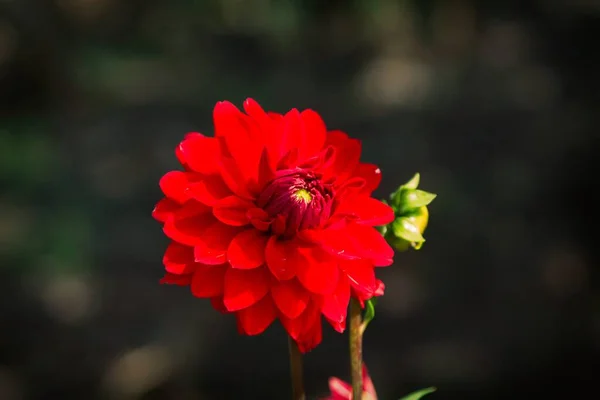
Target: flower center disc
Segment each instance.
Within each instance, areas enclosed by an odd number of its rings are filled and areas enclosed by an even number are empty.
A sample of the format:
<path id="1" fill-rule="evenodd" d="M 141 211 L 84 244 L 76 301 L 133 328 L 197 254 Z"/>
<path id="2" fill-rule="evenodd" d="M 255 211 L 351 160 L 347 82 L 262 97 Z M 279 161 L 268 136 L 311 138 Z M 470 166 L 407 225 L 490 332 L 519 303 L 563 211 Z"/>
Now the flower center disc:
<path id="1" fill-rule="evenodd" d="M 257 200 L 258 206 L 264 209 L 271 217 L 283 222 L 285 226 L 281 229 L 286 236 L 291 236 L 299 230 L 318 227 L 330 217 L 333 195 L 331 186 L 324 184 L 311 172 L 303 170 L 283 170 L 277 172 L 276 176 L 265 188 Z"/>

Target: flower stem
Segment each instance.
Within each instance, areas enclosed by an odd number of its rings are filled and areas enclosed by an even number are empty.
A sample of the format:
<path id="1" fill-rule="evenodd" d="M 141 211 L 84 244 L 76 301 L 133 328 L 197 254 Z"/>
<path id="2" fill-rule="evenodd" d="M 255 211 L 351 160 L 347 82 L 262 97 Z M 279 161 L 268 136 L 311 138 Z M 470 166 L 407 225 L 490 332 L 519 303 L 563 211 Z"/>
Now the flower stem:
<path id="1" fill-rule="evenodd" d="M 290 366 L 292 385 L 292 400 L 306 400 L 303 379 L 303 363 L 302 356 L 295 340 L 288 336 L 288 342 L 290 362 Z"/>
<path id="2" fill-rule="evenodd" d="M 352 388 L 352 400 L 362 400 L 363 389 L 362 380 L 362 314 L 361 308 L 358 300 L 352 298 L 350 305 L 350 325 L 349 338 L 351 374 Z"/>

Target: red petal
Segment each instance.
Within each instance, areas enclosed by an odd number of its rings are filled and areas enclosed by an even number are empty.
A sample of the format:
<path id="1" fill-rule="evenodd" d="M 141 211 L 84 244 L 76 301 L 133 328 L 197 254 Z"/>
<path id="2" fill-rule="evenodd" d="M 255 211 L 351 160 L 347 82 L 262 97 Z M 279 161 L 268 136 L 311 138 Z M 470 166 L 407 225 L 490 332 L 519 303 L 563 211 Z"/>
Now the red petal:
<path id="1" fill-rule="evenodd" d="M 247 199 L 252 199 L 253 195 L 251 192 L 251 187 L 250 178 L 243 173 L 234 159 L 229 157 L 222 157 L 220 160 L 220 169 L 223 180 L 231 191 L 238 196 Z"/>
<path id="2" fill-rule="evenodd" d="M 225 101 L 219 103 L 215 106 L 213 114 L 215 129 L 215 136 L 223 138 L 229 153 L 235 161 L 241 173 L 247 178 L 256 178 L 257 172 L 257 166 L 259 161 L 262 148 L 261 134 L 257 124 L 250 118 L 244 114 L 230 102 Z"/>
<path id="3" fill-rule="evenodd" d="M 312 292 L 319 294 L 331 294 L 337 287 L 339 275 L 339 269 L 336 260 L 328 254 L 317 248 L 303 250 L 304 255 L 306 256 L 307 262 L 301 263 L 297 266 L 297 276 L 302 285 Z"/>
<path id="4" fill-rule="evenodd" d="M 359 195 L 363 190 L 366 184 L 363 178 L 357 177 L 350 177 L 349 179 L 345 180 L 343 184 L 339 185 L 336 192 L 336 199 L 338 203 L 347 202 L 351 196 L 352 197 Z"/>
<path id="5" fill-rule="evenodd" d="M 223 293 L 224 280 L 227 267 L 221 265 L 219 266 L 207 266 L 203 265 L 198 267 L 193 276 L 191 287 L 192 294 L 197 297 L 204 298 L 208 298 L 222 295 Z"/>
<path id="6" fill-rule="evenodd" d="M 159 201 L 155 207 L 152 212 L 152 217 L 158 221 L 164 223 L 168 218 L 172 216 L 174 212 L 178 210 L 182 206 L 170 198 L 164 198 Z"/>
<path id="7" fill-rule="evenodd" d="M 379 185 L 381 181 L 382 176 L 381 171 L 376 165 L 372 164 L 364 163 L 359 163 L 352 175 L 364 179 L 366 185 L 362 188 L 362 192 L 366 194 L 371 194 Z"/>
<path id="8" fill-rule="evenodd" d="M 381 280 L 377 280 L 375 292 L 374 290 L 374 296 L 383 296 L 384 294 L 385 289 L 385 285 Z"/>
<path id="9" fill-rule="evenodd" d="M 366 367 L 367 366 L 363 363 L 362 373 L 363 383 L 363 391 L 372 395 L 372 399 L 376 400 L 378 398 L 377 397 L 374 385 Z"/>
<path id="10" fill-rule="evenodd" d="M 281 136 L 281 132 L 275 131 L 279 124 L 270 117 L 254 99 L 247 99 L 244 103 L 244 108 L 247 114 L 257 123 L 260 128 L 265 147 L 269 156 L 268 159 L 271 168 L 274 168 L 277 164 L 282 156 L 280 146 Z M 258 180 L 262 183 L 262 178 Z"/>
<path id="11" fill-rule="evenodd" d="M 310 300 L 305 310 L 299 317 L 292 319 L 288 318 L 284 315 L 280 315 L 280 320 L 285 329 L 292 338 L 297 341 L 310 332 L 312 327 L 322 320 L 320 311 L 316 306 L 313 301 Z"/>
<path id="12" fill-rule="evenodd" d="M 318 243 L 324 250 L 338 258 L 351 260 L 356 259 L 360 259 L 362 255 L 358 251 L 356 247 L 352 242 L 349 233 L 346 229 L 345 223 L 340 229 L 322 229 L 301 231 L 300 235 L 302 238 L 311 242 Z"/>
<path id="13" fill-rule="evenodd" d="M 310 296 L 308 292 L 300 285 L 296 279 L 280 282 L 271 287 L 271 294 L 278 309 L 287 317 L 291 319 L 297 318 L 306 308 L 308 304 Z"/>
<path id="14" fill-rule="evenodd" d="M 347 310 L 350 298 L 350 285 L 347 278 L 342 275 L 339 279 L 335 290 L 332 294 L 323 296 L 322 297 L 321 311 L 330 321 L 340 324 L 346 321 L 347 314 Z"/>
<path id="15" fill-rule="evenodd" d="M 348 138 L 348 135 L 340 131 L 331 131 L 327 134 L 326 145 L 331 145 L 334 149 L 333 162 L 324 175 L 325 175 L 324 179 L 334 179 L 341 183 L 348 178 L 357 166 L 360 158 L 361 150 L 362 150 L 360 141 Z"/>
<path id="16" fill-rule="evenodd" d="M 159 181 L 159 185 L 165 196 L 174 200 L 179 203 L 183 203 L 189 199 L 190 195 L 188 191 L 189 182 L 185 172 L 179 171 L 172 171 L 165 174 Z"/>
<path id="17" fill-rule="evenodd" d="M 258 181 L 258 186 L 263 187 L 270 181 L 275 177 L 275 172 L 274 167 L 275 163 L 271 161 L 271 156 L 270 158 L 269 153 L 265 147 L 261 153 L 261 157 L 259 162 Z"/>
<path id="18" fill-rule="evenodd" d="M 271 220 L 268 215 L 263 209 L 257 208 L 252 208 L 247 211 L 247 216 L 254 227 L 259 230 L 263 231 L 267 231 L 271 224 Z"/>
<path id="19" fill-rule="evenodd" d="M 299 147 L 295 147 L 287 151 L 280 160 L 277 165 L 277 170 L 293 169 L 299 162 Z"/>
<path id="20" fill-rule="evenodd" d="M 187 135 L 180 144 L 177 152 L 182 164 L 187 165 L 191 170 L 205 174 L 213 174 L 218 173 L 219 142 L 214 138 L 208 137 L 197 133 Z"/>
<path id="21" fill-rule="evenodd" d="M 246 269 L 250 269 L 258 267 L 264 263 L 265 259 L 265 247 L 269 237 L 264 233 L 255 229 L 251 228 L 236 235 L 229 245 L 227 252 L 227 257 L 229 262 L 233 268 Z"/>
<path id="22" fill-rule="evenodd" d="M 342 321 L 335 321 L 325 317 L 325 318 L 327 321 L 333 328 L 335 330 L 339 333 L 343 333 L 345 331 L 346 325 L 346 319 L 345 319 Z"/>
<path id="23" fill-rule="evenodd" d="M 268 111 L 267 114 L 272 120 L 277 122 L 282 120 L 283 119 L 283 115 L 279 113 L 271 111 Z"/>
<path id="24" fill-rule="evenodd" d="M 252 202 L 242 199 L 236 196 L 229 196 L 217 201 L 213 208 L 213 213 L 216 218 L 227 225 L 236 226 L 243 226 L 249 224 L 249 219 L 247 215 L 247 211 L 255 206 Z"/>
<path id="25" fill-rule="evenodd" d="M 160 281 L 161 284 L 172 284 L 181 286 L 185 286 L 190 285 L 190 284 L 192 280 L 192 274 L 183 275 L 179 275 L 173 274 L 167 272 Z"/>
<path id="26" fill-rule="evenodd" d="M 193 248 L 175 242 L 171 242 L 166 251 L 163 258 L 163 263 L 167 272 L 179 275 L 193 273 L 197 267 L 194 261 Z"/>
<path id="27" fill-rule="evenodd" d="M 303 333 L 296 341 L 298 345 L 299 349 L 301 353 L 306 353 L 310 351 L 316 347 L 322 340 L 322 322 L 320 316 L 319 316 L 310 327 L 310 328 Z"/>
<path id="28" fill-rule="evenodd" d="M 303 111 L 300 115 L 304 124 L 305 136 L 304 146 L 302 154 L 301 153 L 302 158 L 307 158 L 312 156 L 319 152 L 323 148 L 326 137 L 326 128 L 324 123 L 320 116 L 314 111 L 309 109 Z"/>
<path id="29" fill-rule="evenodd" d="M 393 221 L 395 217 L 393 209 L 389 206 L 378 200 L 367 196 L 357 196 L 341 203 L 335 210 L 336 214 L 340 213 L 346 215 L 356 218 L 359 223 L 372 226 L 384 225 Z"/>
<path id="30" fill-rule="evenodd" d="M 296 242 L 292 240 L 281 240 L 274 236 L 272 236 L 267 243 L 265 254 L 266 261 L 270 271 L 279 280 L 285 280 L 293 278 L 296 274 L 297 270 L 299 266 L 308 262 L 305 256 L 298 251 L 298 246 Z"/>
<path id="31" fill-rule="evenodd" d="M 243 309 L 256 303 L 264 297 L 269 292 L 269 283 L 268 276 L 265 267 L 248 270 L 244 270 L 228 268 L 225 275 L 224 299 L 224 303 L 228 311 L 235 311 Z"/>
<path id="32" fill-rule="evenodd" d="M 230 313 L 226 308 L 223 302 L 223 296 L 214 296 L 216 297 L 211 297 L 210 300 L 212 307 L 217 311 L 223 314 L 228 314 Z"/>
<path id="33" fill-rule="evenodd" d="M 283 127 L 283 131 L 281 139 L 281 146 L 280 148 L 281 154 L 287 154 L 290 150 L 295 149 L 301 150 L 303 147 L 305 134 L 303 124 L 298 109 L 292 109 L 284 115 Z"/>
<path id="34" fill-rule="evenodd" d="M 163 230 L 167 237 L 175 241 L 186 245 L 193 246 L 198 245 L 203 243 L 206 229 L 215 221 L 214 217 L 203 209 L 197 207 L 198 204 L 187 204 L 171 216 L 164 224 Z M 194 214 L 197 210 L 198 214 Z M 206 207 L 201 205 L 199 206 Z"/>
<path id="35" fill-rule="evenodd" d="M 369 261 L 361 260 L 349 261 L 345 260 L 341 260 L 339 264 L 341 268 L 347 276 L 352 287 L 368 295 L 370 298 L 378 287 L 378 285 L 375 276 L 373 265 Z"/>
<path id="36" fill-rule="evenodd" d="M 349 384 L 336 377 L 331 377 L 328 382 L 331 395 L 328 400 L 350 400 L 352 397 L 352 386 Z"/>
<path id="37" fill-rule="evenodd" d="M 371 259 L 375 266 L 387 266 L 392 264 L 393 262 L 394 251 L 380 233 L 374 228 L 356 224 L 350 224 L 346 229 L 351 237 L 353 243 L 362 256 L 363 257 Z"/>
<path id="38" fill-rule="evenodd" d="M 272 122 L 270 117 L 266 113 L 263 109 L 254 99 L 248 98 L 243 104 L 244 109 L 246 113 L 250 116 L 260 125 L 261 129 L 268 129 L 271 125 Z"/>
<path id="39" fill-rule="evenodd" d="M 194 248 L 194 253 L 195 261 L 198 262 L 210 265 L 216 265 L 225 263 L 227 260 L 227 249 L 232 239 L 240 232 L 242 228 L 234 227 L 226 225 L 220 222 L 216 221 L 203 230 L 199 240 Z"/>
<path id="40" fill-rule="evenodd" d="M 270 296 L 266 296 L 261 300 L 252 306 L 243 309 L 237 312 L 236 315 L 240 327 L 246 335 L 257 335 L 265 331 L 268 326 L 276 319 L 276 309 Z"/>
<path id="41" fill-rule="evenodd" d="M 229 188 L 225 184 L 222 178 L 218 175 L 212 175 L 208 176 L 204 176 L 199 182 L 190 183 L 189 192 L 192 197 L 200 202 L 209 206 L 213 206 L 217 201 L 226 197 L 232 194 Z"/>

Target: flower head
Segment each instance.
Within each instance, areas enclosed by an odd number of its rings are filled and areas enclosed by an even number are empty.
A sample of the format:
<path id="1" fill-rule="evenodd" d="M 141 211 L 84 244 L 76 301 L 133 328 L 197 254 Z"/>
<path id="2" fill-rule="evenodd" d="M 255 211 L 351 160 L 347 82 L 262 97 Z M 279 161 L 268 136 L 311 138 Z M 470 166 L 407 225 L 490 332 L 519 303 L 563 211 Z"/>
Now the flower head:
<path id="1" fill-rule="evenodd" d="M 229 102 L 219 102 L 214 109 L 215 137 L 189 133 L 175 150 L 184 171 L 172 171 L 161 177 L 160 186 L 165 196 L 154 209 L 153 217 L 163 223 L 163 231 L 171 241 L 164 255 L 165 275 L 161 282 L 189 286 L 193 295 L 210 299 L 214 307 L 221 312 L 235 314 L 240 332 L 249 335 L 260 334 L 277 318 L 304 353 L 321 342 L 321 315 L 340 333 L 344 330 L 349 299 L 351 295 L 362 301 L 383 293 L 383 283 L 375 278 L 374 267 L 391 265 L 394 252 L 374 227 L 391 222 L 394 218 L 393 209 L 370 196 L 382 178 L 377 166 L 360 162 L 361 143 L 339 131 L 328 131 L 319 115 L 311 110 L 298 111 L 294 109 L 283 115 L 265 112 L 253 99 L 244 101 L 244 113 Z"/>
<path id="2" fill-rule="evenodd" d="M 336 377 L 331 377 L 329 380 L 330 395 L 322 400 L 352 400 L 352 385 L 343 381 Z M 377 400 L 377 396 L 374 385 L 364 364 L 363 363 L 362 372 L 362 381 L 363 391 L 362 400 Z"/>

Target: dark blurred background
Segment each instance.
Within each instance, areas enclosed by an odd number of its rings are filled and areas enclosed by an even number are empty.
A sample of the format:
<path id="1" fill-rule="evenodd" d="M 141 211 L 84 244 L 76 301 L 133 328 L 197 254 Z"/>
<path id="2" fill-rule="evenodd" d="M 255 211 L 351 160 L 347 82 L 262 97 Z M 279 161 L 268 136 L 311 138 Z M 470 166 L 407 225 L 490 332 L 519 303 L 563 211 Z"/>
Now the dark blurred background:
<path id="1" fill-rule="evenodd" d="M 596 0 L 503 1 L 433 0 L 278 1 L 272 0 L 0 0 L 0 399 L 184 399 L 285 399 L 289 397 L 287 352 L 284 330 L 276 324 L 260 337 L 238 337 L 233 318 L 223 316 L 182 288 L 159 285 L 166 239 L 149 213 L 161 195 L 157 183 L 163 173 L 177 167 L 173 149 L 188 130 L 212 134 L 212 106 L 225 98 L 239 105 L 251 96 L 273 111 L 285 112 L 292 107 L 317 109 L 330 128 L 340 128 L 363 140 L 364 160 L 380 164 L 385 178 L 377 193 L 382 198 L 419 170 L 422 188 L 440 195 L 430 208 L 431 220 L 422 251 L 397 254 L 395 266 L 379 271 L 388 288 L 365 338 L 365 358 L 382 400 L 396 399 L 413 390 L 435 384 L 439 389 L 430 399 L 598 398 L 597 383 L 600 366 L 600 282 L 593 226 L 598 223 L 598 180 L 595 174 L 600 104 L 599 58 L 600 2 Z M 328 376 L 348 377 L 346 339 L 327 329 L 323 344 L 306 357 L 307 387 L 312 395 L 326 395 Z"/>

